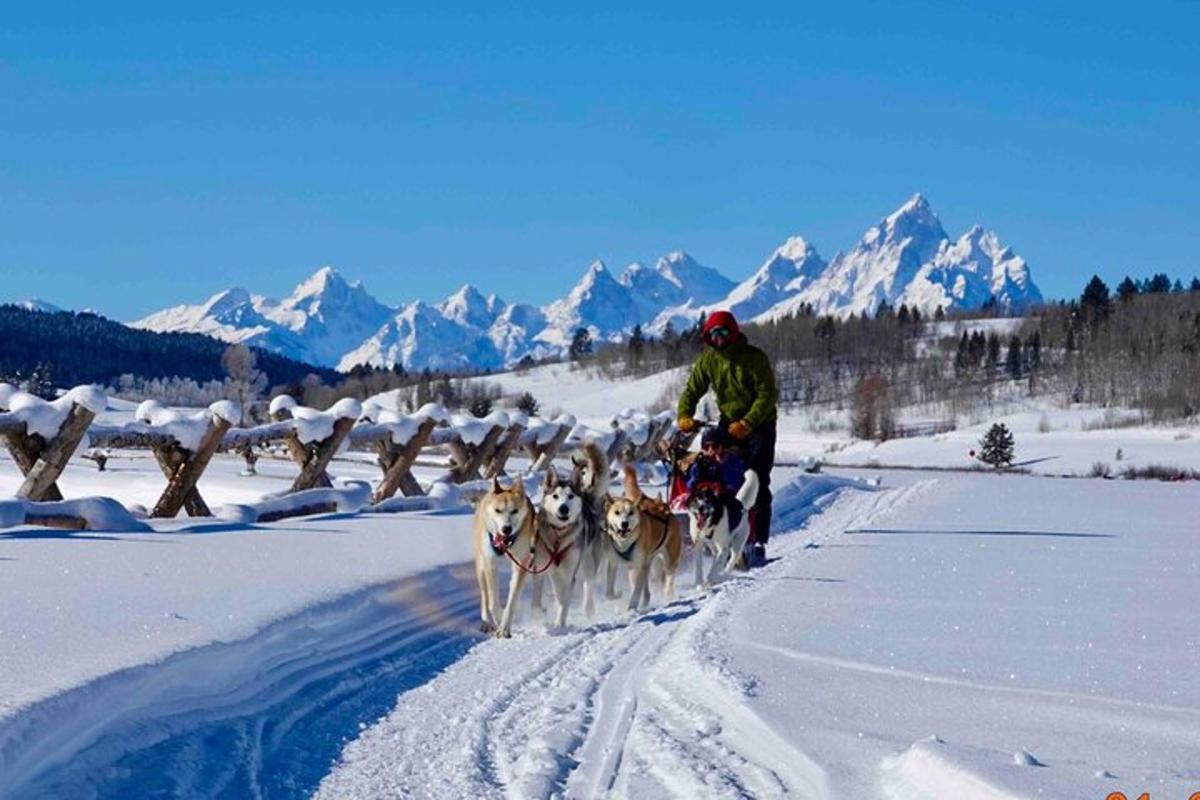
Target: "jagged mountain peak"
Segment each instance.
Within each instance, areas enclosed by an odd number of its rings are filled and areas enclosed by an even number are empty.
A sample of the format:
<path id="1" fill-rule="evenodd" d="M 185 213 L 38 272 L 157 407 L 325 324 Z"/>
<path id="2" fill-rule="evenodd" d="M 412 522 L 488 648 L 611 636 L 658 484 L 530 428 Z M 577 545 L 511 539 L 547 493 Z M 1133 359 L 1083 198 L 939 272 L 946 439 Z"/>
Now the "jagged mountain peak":
<path id="1" fill-rule="evenodd" d="M 458 303 L 465 303 L 486 305 L 487 300 L 477 288 L 472 284 L 468 283 L 464 283 L 459 289 L 447 297 L 443 304 Z"/>
<path id="2" fill-rule="evenodd" d="M 335 268 L 331 266 L 323 266 L 295 287 L 293 291 L 283 303 L 289 305 L 295 305 L 307 298 L 311 298 L 344 288 L 349 289 L 350 287 Z"/>
<path id="3" fill-rule="evenodd" d="M 728 294 L 737 284 L 717 270 L 699 263 L 684 250 L 676 250 L 660 258 L 656 264 L 656 272 L 679 289 L 683 296 L 701 304 L 714 302 Z"/>
<path id="4" fill-rule="evenodd" d="M 794 261 L 800 261 L 816 254 L 815 248 L 802 236 L 791 236 L 774 252 L 779 256 Z"/>
<path id="5" fill-rule="evenodd" d="M 497 316 L 503 309 L 503 304 L 495 294 L 485 298 L 479 290 L 471 284 L 467 283 L 435 307 L 444 316 L 466 326 L 481 329 L 488 329 L 495 321 Z"/>
<path id="6" fill-rule="evenodd" d="M 858 246 L 871 248 L 902 245 L 906 239 L 915 241 L 921 250 L 927 250 L 930 246 L 948 238 L 939 219 L 924 196 L 917 193 L 866 233 Z"/>
<path id="7" fill-rule="evenodd" d="M 1003 308 L 1017 309 L 1042 300 L 1025 261 L 982 225 L 973 226 L 957 239 L 950 239 L 926 198 L 917 193 L 871 227 L 855 246 L 827 263 L 804 236 L 790 236 L 767 257 L 747 279 L 738 284 L 677 248 L 652 262 L 635 261 L 614 275 L 601 259 L 590 263 L 565 295 L 539 308 L 518 301 L 508 304 L 468 283 L 435 305 L 418 300 L 393 309 L 378 302 L 357 282 L 347 283 L 334 267 L 324 266 L 302 282 L 284 302 L 271 300 L 239 288 L 216 294 L 203 304 L 170 308 L 134 324 L 158 330 L 194 330 L 232 341 L 245 341 L 315 363 L 350 365 L 361 362 L 389 366 L 398 362 L 409 368 L 504 367 L 528 355 L 539 357 L 563 353 L 577 328 L 585 327 L 599 340 L 621 339 L 636 325 L 657 333 L 669 323 L 680 329 L 693 325 L 700 315 L 724 307 L 745 321 L 778 318 L 811 306 L 819 313 L 873 313 L 881 299 L 931 312 L 937 307 L 972 308 L 994 296 Z"/>

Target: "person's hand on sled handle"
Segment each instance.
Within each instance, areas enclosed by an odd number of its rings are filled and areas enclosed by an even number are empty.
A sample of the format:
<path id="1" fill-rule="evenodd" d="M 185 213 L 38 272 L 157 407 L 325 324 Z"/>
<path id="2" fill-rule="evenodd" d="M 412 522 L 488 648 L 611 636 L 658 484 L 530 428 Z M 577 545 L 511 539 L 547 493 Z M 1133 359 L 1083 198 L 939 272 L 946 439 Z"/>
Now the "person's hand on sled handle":
<path id="1" fill-rule="evenodd" d="M 686 415 L 680 415 L 677 420 L 677 426 L 680 431 L 686 434 L 694 432 L 699 425 L 693 417 Z"/>
<path id="2" fill-rule="evenodd" d="M 729 424 L 728 430 L 731 436 L 739 440 L 744 440 L 750 435 L 752 428 L 743 420 L 737 420 Z"/>

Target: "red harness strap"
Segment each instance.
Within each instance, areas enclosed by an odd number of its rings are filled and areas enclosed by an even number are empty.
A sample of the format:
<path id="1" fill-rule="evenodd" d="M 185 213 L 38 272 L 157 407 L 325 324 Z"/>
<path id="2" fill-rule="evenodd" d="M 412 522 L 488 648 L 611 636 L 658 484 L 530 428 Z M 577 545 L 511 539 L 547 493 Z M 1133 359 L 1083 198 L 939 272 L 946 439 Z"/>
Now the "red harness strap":
<path id="1" fill-rule="evenodd" d="M 523 563 L 513 555 L 510 548 L 506 546 L 502 550 L 517 568 L 528 574 L 535 575 L 541 574 L 553 567 L 562 563 L 570 549 L 575 545 L 575 538 L 564 546 L 552 548 L 538 536 L 537 524 L 533 532 L 534 541 L 528 557 L 527 563 Z M 536 551 L 539 543 L 547 553 L 548 559 L 541 567 L 535 567 Z"/>

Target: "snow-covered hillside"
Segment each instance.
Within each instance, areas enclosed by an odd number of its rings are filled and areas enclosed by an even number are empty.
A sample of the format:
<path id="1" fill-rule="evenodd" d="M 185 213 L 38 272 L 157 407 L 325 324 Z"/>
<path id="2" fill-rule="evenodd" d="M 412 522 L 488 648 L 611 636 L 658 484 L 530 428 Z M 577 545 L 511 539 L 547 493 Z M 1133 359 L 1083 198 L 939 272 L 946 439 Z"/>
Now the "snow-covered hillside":
<path id="1" fill-rule="evenodd" d="M 527 356 L 539 358 L 564 352 L 578 328 L 586 328 L 597 341 L 621 340 L 638 324 L 657 335 L 670 324 L 677 330 L 691 327 L 704 314 L 723 307 L 744 320 L 768 320 L 790 315 L 809 304 L 822 313 L 844 315 L 875 311 L 881 301 L 912 306 L 930 314 L 937 308 L 972 309 L 992 298 L 1004 309 L 1016 312 L 1043 300 L 1025 261 L 979 225 L 951 241 L 927 201 L 918 194 L 866 232 L 856 247 L 826 263 L 812 244 L 799 235 L 785 240 L 752 275 L 739 284 L 680 250 L 659 258 L 653 269 L 634 262 L 616 276 L 600 261 L 593 262 L 565 296 L 541 307 L 486 296 L 469 283 L 439 304 L 414 301 L 393 308 L 376 300 L 358 283 L 348 283 L 327 266 L 299 285 L 286 300 L 277 301 L 236 288 L 221 292 L 199 305 L 183 305 L 157 312 L 131 325 L 158 331 L 191 331 L 264 347 L 300 360 L 347 370 L 358 364 L 388 367 L 399 363 L 409 369 L 495 369 L 514 364 Z"/>

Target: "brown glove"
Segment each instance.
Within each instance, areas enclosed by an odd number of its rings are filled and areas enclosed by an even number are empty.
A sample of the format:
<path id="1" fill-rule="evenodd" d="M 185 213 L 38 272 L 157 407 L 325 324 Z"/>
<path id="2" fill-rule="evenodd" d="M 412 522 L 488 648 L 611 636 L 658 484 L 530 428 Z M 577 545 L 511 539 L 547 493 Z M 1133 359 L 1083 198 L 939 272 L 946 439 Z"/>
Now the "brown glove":
<path id="1" fill-rule="evenodd" d="M 730 424 L 728 430 L 731 436 L 739 440 L 744 440 L 751 432 L 751 427 L 742 420 L 736 420 Z"/>
<path id="2" fill-rule="evenodd" d="M 684 433 L 691 433 L 697 429 L 697 423 L 693 417 L 686 415 L 680 415 L 677 421 L 677 426 L 680 431 Z"/>

